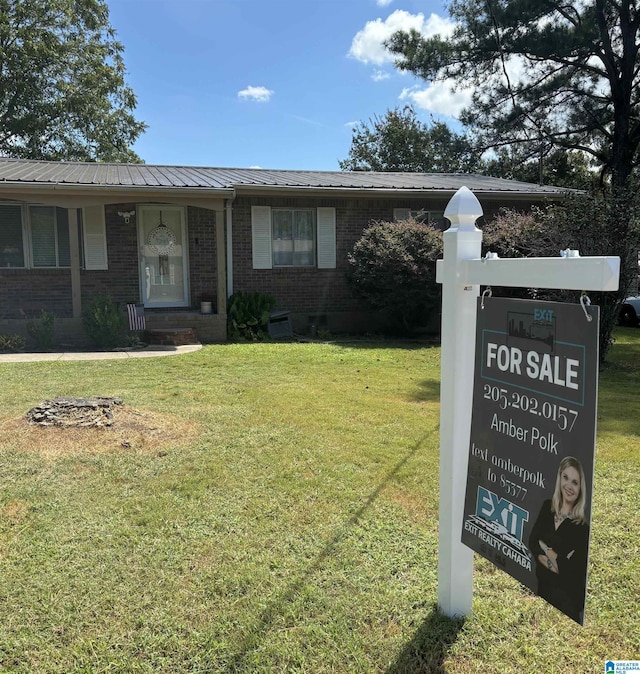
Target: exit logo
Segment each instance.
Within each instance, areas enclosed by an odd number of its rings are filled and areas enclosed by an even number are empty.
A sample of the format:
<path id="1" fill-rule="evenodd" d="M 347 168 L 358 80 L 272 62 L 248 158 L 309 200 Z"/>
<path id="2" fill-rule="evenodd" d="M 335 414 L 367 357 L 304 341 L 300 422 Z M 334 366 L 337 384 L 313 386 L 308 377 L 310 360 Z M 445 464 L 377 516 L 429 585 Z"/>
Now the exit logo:
<path id="1" fill-rule="evenodd" d="M 539 323 L 546 323 L 551 324 L 553 321 L 553 313 L 554 313 L 552 309 L 534 309 L 534 322 Z"/>
<path id="2" fill-rule="evenodd" d="M 507 533 L 522 541 L 523 528 L 525 523 L 529 518 L 529 512 L 521 508 L 507 500 L 498 496 L 486 488 L 479 486 L 477 494 L 476 511 L 476 515 L 483 518 L 488 521 L 495 523 L 496 533 Z"/>

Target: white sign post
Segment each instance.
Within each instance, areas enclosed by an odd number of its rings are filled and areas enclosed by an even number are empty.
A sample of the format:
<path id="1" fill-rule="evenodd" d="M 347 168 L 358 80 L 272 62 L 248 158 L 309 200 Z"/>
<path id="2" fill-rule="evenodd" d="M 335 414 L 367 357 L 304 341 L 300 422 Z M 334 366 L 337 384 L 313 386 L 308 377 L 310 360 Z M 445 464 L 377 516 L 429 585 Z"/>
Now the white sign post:
<path id="1" fill-rule="evenodd" d="M 465 616 L 470 614 L 472 605 L 473 551 L 461 543 L 462 524 L 466 484 L 471 421 L 474 368 L 477 300 L 480 285 L 606 291 L 617 291 L 620 261 L 618 257 L 580 257 L 576 250 L 563 257 L 552 258 L 501 259 L 497 257 L 481 258 L 482 231 L 475 227 L 475 222 L 483 213 L 480 203 L 468 188 L 462 186 L 451 200 L 444 211 L 452 226 L 444 233 L 444 257 L 437 262 L 437 281 L 442 284 L 440 454 L 440 482 L 438 602 L 441 611 L 447 616 Z"/>

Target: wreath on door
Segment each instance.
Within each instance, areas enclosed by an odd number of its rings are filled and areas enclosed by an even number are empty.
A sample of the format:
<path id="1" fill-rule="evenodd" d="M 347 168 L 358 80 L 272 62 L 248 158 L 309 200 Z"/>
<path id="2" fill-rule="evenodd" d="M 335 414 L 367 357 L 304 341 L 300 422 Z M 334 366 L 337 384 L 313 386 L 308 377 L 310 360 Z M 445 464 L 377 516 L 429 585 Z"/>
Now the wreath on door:
<path id="1" fill-rule="evenodd" d="M 158 255 L 163 256 L 169 255 L 174 249 L 176 242 L 176 237 L 172 230 L 168 228 L 165 224 L 161 223 L 150 231 L 147 238 L 147 243 L 152 250 Z"/>

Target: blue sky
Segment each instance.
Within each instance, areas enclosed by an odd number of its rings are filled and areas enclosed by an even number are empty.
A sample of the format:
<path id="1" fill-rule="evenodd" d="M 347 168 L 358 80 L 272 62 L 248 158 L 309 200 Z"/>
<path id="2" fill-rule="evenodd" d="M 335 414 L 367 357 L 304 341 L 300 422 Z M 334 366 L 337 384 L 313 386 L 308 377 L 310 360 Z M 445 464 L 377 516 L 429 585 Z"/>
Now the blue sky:
<path id="1" fill-rule="evenodd" d="M 348 156 L 353 124 L 385 113 L 387 109 L 412 103 L 423 122 L 433 117 L 449 122 L 465 100 L 464 94 L 451 94 L 448 86 L 433 86 L 395 70 L 381 43 L 393 29 L 415 27 L 425 34 L 451 30 L 444 6 L 437 0 L 107 0 L 111 23 L 124 47 L 128 81 L 138 97 L 137 117 L 150 126 L 133 148 L 146 163 L 227 167 L 258 167 L 278 169 L 339 170 L 338 161 Z"/>

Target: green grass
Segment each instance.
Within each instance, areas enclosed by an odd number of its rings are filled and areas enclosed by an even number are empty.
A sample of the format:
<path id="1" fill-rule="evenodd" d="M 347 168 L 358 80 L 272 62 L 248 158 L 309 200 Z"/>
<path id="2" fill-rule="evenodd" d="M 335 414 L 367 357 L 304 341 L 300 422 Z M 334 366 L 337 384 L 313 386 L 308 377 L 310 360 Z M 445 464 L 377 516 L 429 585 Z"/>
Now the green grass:
<path id="1" fill-rule="evenodd" d="M 306 672 L 577 672 L 602 672 L 605 659 L 640 659 L 640 480 L 640 330 L 619 330 L 609 365 L 602 371 L 589 595 L 585 628 L 579 627 L 480 558 L 476 558 L 473 614 L 465 621 L 447 619 L 437 612 L 437 561 L 439 348 L 386 344 L 265 344 L 209 346 L 197 353 L 172 358 L 0 365 L 0 622 L 0 672 Z M 62 396 L 116 395 L 145 421 L 146 430 L 86 431 L 75 435 L 25 428 L 16 420 L 42 399 Z"/>

